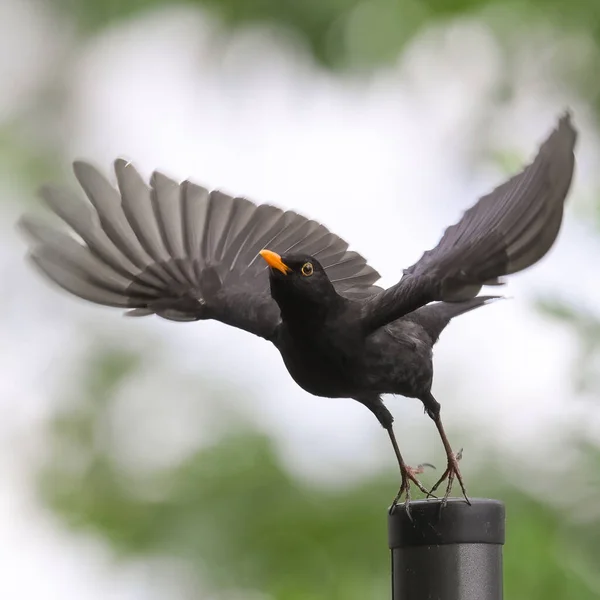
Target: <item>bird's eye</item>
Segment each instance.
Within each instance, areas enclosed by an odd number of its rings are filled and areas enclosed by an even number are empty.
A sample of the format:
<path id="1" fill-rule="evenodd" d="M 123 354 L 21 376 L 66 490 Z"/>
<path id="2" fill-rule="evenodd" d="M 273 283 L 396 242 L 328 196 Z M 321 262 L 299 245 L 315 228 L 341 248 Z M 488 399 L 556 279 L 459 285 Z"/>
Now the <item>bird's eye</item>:
<path id="1" fill-rule="evenodd" d="M 301 271 L 303 275 L 307 277 L 312 275 L 313 273 L 313 267 L 312 263 L 308 262 L 302 266 Z"/>

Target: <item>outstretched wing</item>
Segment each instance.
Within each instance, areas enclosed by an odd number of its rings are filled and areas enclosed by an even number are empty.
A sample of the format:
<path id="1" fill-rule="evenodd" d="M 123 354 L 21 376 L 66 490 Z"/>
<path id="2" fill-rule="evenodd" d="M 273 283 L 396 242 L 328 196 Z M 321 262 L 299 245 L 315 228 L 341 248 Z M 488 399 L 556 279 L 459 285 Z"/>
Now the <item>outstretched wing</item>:
<path id="1" fill-rule="evenodd" d="M 566 113 L 560 119 L 557 127 L 541 146 L 535 160 L 522 171 L 479 200 L 473 207 L 466 211 L 460 221 L 447 229 L 438 245 L 424 254 L 419 261 L 404 271 L 404 275 L 399 283 L 368 300 L 362 305 L 366 330 L 373 330 L 406 314 L 434 300 L 463 301 L 476 296 L 483 285 L 501 285 L 500 277 L 520 271 L 532 265 L 544 256 L 554 243 L 561 225 L 564 205 L 571 183 L 575 164 L 574 150 L 577 134 L 571 123 L 570 115 Z"/>
<path id="2" fill-rule="evenodd" d="M 82 298 L 99 304 L 129 309 L 128 315 L 139 316 L 155 314 L 174 321 L 215 319 L 269 339 L 280 321 L 279 309 L 269 294 L 268 267 L 257 255 L 266 246 L 281 254 L 294 250 L 318 257 L 339 292 L 353 298 L 367 297 L 380 289 L 372 285 L 380 276 L 360 255 L 347 251 L 348 244 L 321 225 L 292 212 L 230 196 L 218 191 L 209 191 L 188 181 L 179 184 L 158 172 L 153 173 L 149 187 L 130 163 L 120 159 L 114 165 L 118 185 L 117 189 L 92 166 L 83 162 L 74 163 L 74 172 L 90 203 L 54 185 L 42 187 L 41 195 L 49 206 L 76 234 L 49 225 L 36 217 L 24 216 L 19 223 L 31 240 L 29 256 L 44 274 L 64 289 Z"/>

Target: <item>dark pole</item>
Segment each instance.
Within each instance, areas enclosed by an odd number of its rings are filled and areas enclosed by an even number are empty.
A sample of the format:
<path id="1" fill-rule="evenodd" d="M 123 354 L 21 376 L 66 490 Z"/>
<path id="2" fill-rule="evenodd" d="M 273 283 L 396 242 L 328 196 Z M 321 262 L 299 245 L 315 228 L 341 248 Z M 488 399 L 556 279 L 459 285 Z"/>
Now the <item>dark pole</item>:
<path id="1" fill-rule="evenodd" d="M 393 600 L 502 600 L 502 548 L 505 538 L 505 507 L 500 501 L 487 499 L 471 499 L 472 505 L 468 506 L 464 500 L 450 499 L 446 507 L 440 511 L 441 500 L 427 500 L 410 502 L 412 522 L 401 504 L 388 519 L 389 544 L 392 556 L 392 588 Z"/>

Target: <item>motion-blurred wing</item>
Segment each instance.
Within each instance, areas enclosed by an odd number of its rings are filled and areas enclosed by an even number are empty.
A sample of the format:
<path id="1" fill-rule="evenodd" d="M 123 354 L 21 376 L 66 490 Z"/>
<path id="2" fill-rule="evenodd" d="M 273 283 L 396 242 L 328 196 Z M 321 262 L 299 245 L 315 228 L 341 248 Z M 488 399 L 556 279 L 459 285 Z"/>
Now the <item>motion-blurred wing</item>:
<path id="1" fill-rule="evenodd" d="M 293 250 L 317 256 L 339 292 L 351 297 L 364 298 L 379 290 L 371 284 L 380 277 L 359 254 L 347 251 L 348 245 L 321 225 L 290 211 L 285 212 L 270 205 L 256 205 L 244 198 L 235 198 L 218 191 L 209 191 L 188 181 L 179 184 L 158 172 L 153 173 L 148 187 L 131 164 L 119 158 L 114 165 L 118 183 L 117 189 L 92 166 L 83 162 L 74 163 L 75 174 L 90 202 L 81 199 L 64 190 L 51 186 L 42 187 L 41 195 L 50 207 L 78 236 L 30 216 L 21 219 L 21 225 L 31 240 L 30 257 L 43 273 L 64 289 L 82 298 L 99 304 L 130 309 L 127 314 L 134 316 L 156 315 L 175 321 L 215 319 L 269 339 L 279 322 L 279 310 L 269 294 L 268 267 L 256 256 L 265 246 L 282 254 Z"/>
<path id="2" fill-rule="evenodd" d="M 566 113 L 560 119 L 557 127 L 541 146 L 535 160 L 522 171 L 479 200 L 473 207 L 466 211 L 460 221 L 447 229 L 438 245 L 425 253 L 418 262 L 404 271 L 404 276 L 398 284 L 368 300 L 363 307 L 366 328 L 372 330 L 398 318 L 433 300 L 462 301 L 476 296 L 483 285 L 501 285 L 500 277 L 520 271 L 534 264 L 546 254 L 553 244 L 561 226 L 564 204 L 572 179 L 575 161 L 574 150 L 577 134 L 571 123 L 570 115 Z"/>

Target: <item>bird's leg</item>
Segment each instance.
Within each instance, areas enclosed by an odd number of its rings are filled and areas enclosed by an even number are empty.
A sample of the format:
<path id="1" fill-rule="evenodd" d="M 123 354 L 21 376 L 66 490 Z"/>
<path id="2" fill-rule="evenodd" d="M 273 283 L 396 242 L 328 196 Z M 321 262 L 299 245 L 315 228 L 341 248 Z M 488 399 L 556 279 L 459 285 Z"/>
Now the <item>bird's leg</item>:
<path id="1" fill-rule="evenodd" d="M 434 495 L 424 487 L 416 477 L 416 475 L 423 473 L 425 467 L 436 468 L 428 463 L 423 463 L 414 468 L 407 465 L 404 460 L 401 453 L 391 424 L 387 429 L 399 465 L 401 476 L 401 485 L 397 494 L 390 508 L 390 513 L 393 513 L 403 494 L 405 495 L 405 500 L 404 504 L 406 512 L 410 517 L 410 486 L 411 482 L 415 484 L 417 488 L 429 497 Z"/>
<path id="2" fill-rule="evenodd" d="M 442 482 L 446 480 L 448 481 L 441 506 L 445 506 L 452 489 L 455 477 L 458 480 L 465 500 L 469 505 L 471 504 L 467 494 L 466 488 L 460 471 L 458 463 L 462 457 L 462 448 L 458 453 L 454 453 L 452 449 L 442 423 L 440 415 L 440 405 L 430 394 L 425 405 L 426 411 L 434 422 L 441 438 L 447 457 L 448 462 L 446 469 L 440 478 L 432 488 L 430 492 L 435 492 Z"/>
<path id="3" fill-rule="evenodd" d="M 394 511 L 402 495 L 405 495 L 405 509 L 410 518 L 409 502 L 410 504 L 410 485 L 412 481 L 420 490 L 428 496 L 433 496 L 433 494 L 427 491 L 424 487 L 418 480 L 416 476 L 424 471 L 425 467 L 436 468 L 427 462 L 419 465 L 415 468 L 408 466 L 405 462 L 400 451 L 393 429 L 393 416 L 383 403 L 379 396 L 371 396 L 357 399 L 373 412 L 381 425 L 388 433 L 399 465 L 401 476 L 401 486 L 390 508 L 390 515 Z"/>
<path id="4" fill-rule="evenodd" d="M 447 479 L 447 485 L 443 500 L 442 505 L 445 506 L 452 489 L 455 477 L 458 481 L 466 502 L 470 505 L 471 503 L 468 497 L 465 485 L 459 467 L 458 463 L 462 457 L 462 449 L 457 453 L 453 452 L 442 424 L 439 414 L 434 420 L 444 446 L 447 455 L 448 463 L 446 469 L 440 478 L 432 488 L 431 493 L 435 492 L 441 483 Z"/>

